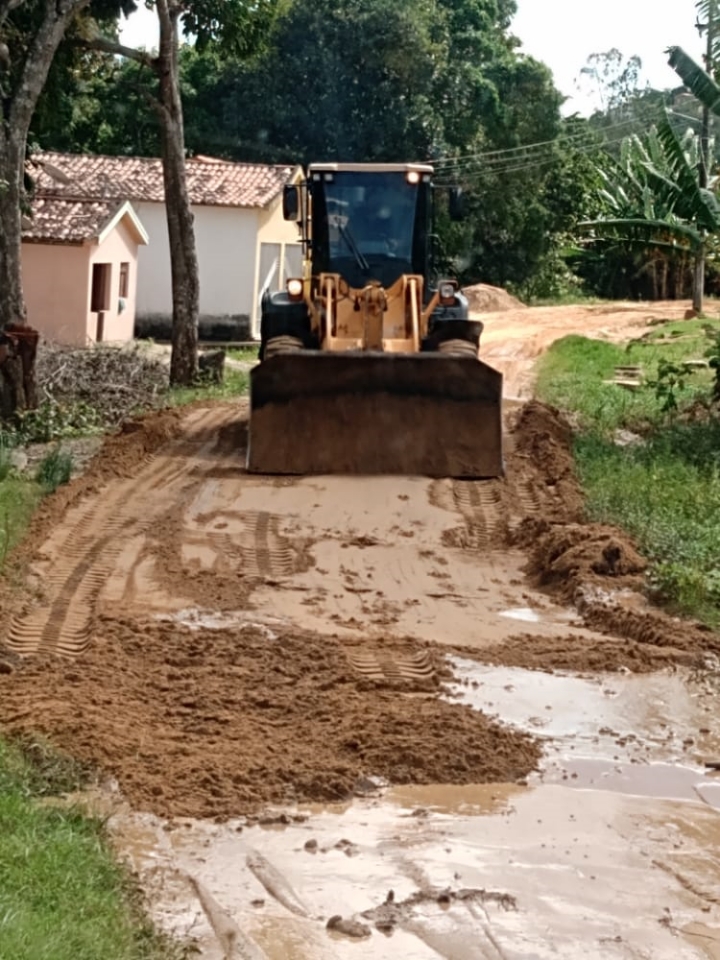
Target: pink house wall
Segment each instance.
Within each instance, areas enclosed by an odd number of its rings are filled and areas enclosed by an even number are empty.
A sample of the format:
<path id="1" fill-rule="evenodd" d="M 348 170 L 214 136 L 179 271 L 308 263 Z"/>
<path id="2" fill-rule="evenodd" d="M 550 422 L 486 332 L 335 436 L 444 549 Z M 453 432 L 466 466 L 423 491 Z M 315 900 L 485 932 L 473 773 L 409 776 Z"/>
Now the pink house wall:
<path id="1" fill-rule="evenodd" d="M 137 283 L 138 240 L 134 229 L 123 219 L 102 242 L 92 241 L 81 244 L 46 244 L 25 241 L 22 245 L 22 273 L 29 323 L 48 340 L 68 345 L 83 346 L 96 341 L 97 314 L 91 311 L 93 264 L 110 264 L 108 308 L 104 317 L 103 341 L 125 341 L 133 339 Z M 120 276 L 122 262 L 129 265 L 128 291 L 124 309 L 120 310 Z"/>
<path id="2" fill-rule="evenodd" d="M 24 290 L 28 314 L 28 322 L 48 340 L 69 345 L 84 346 L 87 341 L 88 280 L 90 256 L 90 247 L 81 245 L 30 243 L 25 241 L 22 246 L 22 269 Z"/>
<path id="3" fill-rule="evenodd" d="M 90 311 L 91 301 L 92 265 L 98 263 L 111 263 L 110 292 L 110 309 L 105 312 L 103 340 L 108 341 L 127 341 L 133 339 L 136 305 L 138 245 L 134 232 L 122 220 L 100 245 L 94 244 L 90 247 L 90 266 L 88 280 L 86 308 L 86 330 L 87 340 L 92 342 L 96 340 L 97 315 Z M 120 263 L 129 263 L 129 282 L 125 309 L 121 312 L 119 307 L 120 277 Z"/>

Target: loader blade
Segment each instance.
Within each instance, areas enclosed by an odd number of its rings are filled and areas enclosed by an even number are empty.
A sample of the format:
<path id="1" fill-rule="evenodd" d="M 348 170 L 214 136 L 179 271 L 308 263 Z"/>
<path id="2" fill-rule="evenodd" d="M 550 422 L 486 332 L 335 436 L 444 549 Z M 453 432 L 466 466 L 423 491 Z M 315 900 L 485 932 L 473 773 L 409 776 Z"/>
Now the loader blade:
<path id="1" fill-rule="evenodd" d="M 479 478 L 503 475 L 501 399 L 502 395 L 502 374 L 476 359 L 431 353 L 407 354 L 301 351 L 269 358 L 251 371 L 251 404 L 248 470 L 253 473 L 280 474 L 384 474 Z"/>

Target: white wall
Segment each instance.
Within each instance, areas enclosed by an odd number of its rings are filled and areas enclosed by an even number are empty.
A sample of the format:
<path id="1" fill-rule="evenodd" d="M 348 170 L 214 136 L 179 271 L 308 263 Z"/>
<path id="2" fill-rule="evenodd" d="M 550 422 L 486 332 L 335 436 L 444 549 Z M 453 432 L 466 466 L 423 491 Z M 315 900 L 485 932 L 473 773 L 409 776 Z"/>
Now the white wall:
<path id="1" fill-rule="evenodd" d="M 202 206 L 193 208 L 200 275 L 200 315 L 209 317 L 248 316 L 252 314 L 258 229 L 258 210 Z M 157 203 L 135 203 L 138 215 L 149 235 L 149 244 L 139 250 L 137 309 L 138 316 L 171 315 L 171 282 L 169 245 L 164 205 Z"/>

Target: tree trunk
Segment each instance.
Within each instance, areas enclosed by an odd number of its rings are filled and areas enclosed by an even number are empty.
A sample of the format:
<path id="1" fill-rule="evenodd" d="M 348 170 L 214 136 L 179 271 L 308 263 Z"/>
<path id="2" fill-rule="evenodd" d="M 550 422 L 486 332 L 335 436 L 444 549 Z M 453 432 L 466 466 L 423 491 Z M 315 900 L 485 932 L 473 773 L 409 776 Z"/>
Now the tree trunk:
<path id="1" fill-rule="evenodd" d="M 0 132 L 0 329 L 11 323 L 24 322 L 26 314 L 22 286 L 21 261 L 21 208 L 23 199 L 22 180 L 25 152 L 25 144 L 4 123 Z"/>
<path id="2" fill-rule="evenodd" d="M 178 21 L 181 10 L 175 0 L 157 0 L 156 4 L 160 26 L 159 54 L 156 65 L 160 83 L 160 118 L 165 199 L 170 248 L 173 310 L 170 379 L 173 384 L 189 385 L 197 378 L 198 367 L 199 273 L 192 214 L 186 180 L 184 130 L 179 83 L 178 52 Z"/>
<path id="3" fill-rule="evenodd" d="M 702 314 L 704 305 L 705 258 L 705 245 L 702 243 L 695 255 L 693 285 L 693 311 L 698 316 Z"/>
<path id="4" fill-rule="evenodd" d="M 43 17 L 27 48 L 17 53 L 12 46 L 9 51 L 10 58 L 22 60 L 22 65 L 11 88 L 3 89 L 0 104 L 0 410 L 4 417 L 36 405 L 35 360 L 38 334 L 26 326 L 26 312 L 22 284 L 21 260 L 22 206 L 24 199 L 24 169 L 28 132 L 35 109 L 57 49 L 73 16 L 91 0 L 45 0 Z M 5 17 L 12 8 L 5 7 Z"/>

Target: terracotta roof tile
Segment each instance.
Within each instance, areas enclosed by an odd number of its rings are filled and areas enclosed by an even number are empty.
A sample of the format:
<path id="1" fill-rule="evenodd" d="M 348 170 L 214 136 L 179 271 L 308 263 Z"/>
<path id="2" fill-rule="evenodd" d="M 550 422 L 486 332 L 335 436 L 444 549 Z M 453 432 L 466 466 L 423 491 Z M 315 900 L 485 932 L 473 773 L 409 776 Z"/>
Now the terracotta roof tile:
<path id="1" fill-rule="evenodd" d="M 35 154 L 29 163 L 29 173 L 36 182 L 36 195 L 95 200 L 126 200 L 163 202 L 164 192 L 161 160 L 152 158 L 98 156 L 47 152 Z M 240 207 L 264 207 L 278 195 L 292 173 L 293 167 L 235 163 L 207 157 L 196 157 L 186 161 L 189 191 L 192 204 Z"/>
<path id="2" fill-rule="evenodd" d="M 54 242 L 79 243 L 97 237 L 122 205 L 122 201 L 67 200 L 42 197 L 37 197 L 33 202 L 32 207 L 33 213 L 32 217 L 23 217 L 23 240 L 39 242 Z"/>

